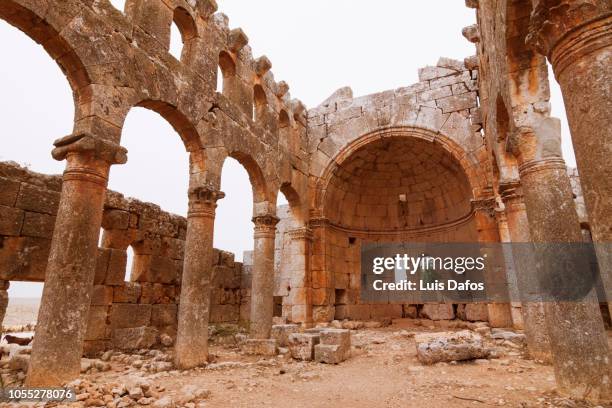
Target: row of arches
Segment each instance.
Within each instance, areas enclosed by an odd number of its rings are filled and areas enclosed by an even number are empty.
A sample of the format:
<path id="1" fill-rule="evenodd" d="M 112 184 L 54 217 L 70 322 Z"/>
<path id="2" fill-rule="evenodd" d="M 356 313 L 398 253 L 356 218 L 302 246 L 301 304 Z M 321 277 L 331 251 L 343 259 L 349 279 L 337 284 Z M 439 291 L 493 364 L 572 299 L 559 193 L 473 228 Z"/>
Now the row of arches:
<path id="1" fill-rule="evenodd" d="M 71 133 L 74 114 L 73 95 L 62 71 L 38 46 L 22 33 L 0 19 L 0 36 L 8 40 L 2 42 L 0 53 L 11 56 L 1 68 L 3 77 L 12 79 L 1 84 L 11 98 L 3 98 L 0 102 L 4 119 L 0 125 L 0 133 L 5 139 L 0 159 L 16 161 L 34 171 L 47 174 L 62 174 L 65 164 L 49 157 L 53 141 L 57 136 Z M 187 216 L 187 197 L 189 166 L 189 157 L 176 135 L 190 134 L 184 118 L 161 104 L 145 103 L 132 109 L 127 116 L 122 131 L 122 142 L 129 152 L 129 160 L 126 164 L 112 167 L 109 179 L 109 189 L 143 200 L 158 203 L 164 210 L 183 216 Z M 219 185 L 227 197 L 220 201 L 216 217 L 219 228 L 215 229 L 214 246 L 236 253 L 237 260 L 241 260 L 243 251 L 253 248 L 253 225 L 251 221 L 254 199 L 263 200 L 268 197 L 263 193 L 265 180 L 256 162 L 244 154 L 234 152 L 224 160 Z M 41 294 L 43 286 L 17 282 L 11 288 L 11 294 Z M 293 204 L 298 205 L 299 197 L 291 188 L 282 186 L 277 205 L 289 204 L 283 192 L 290 194 Z M 134 256 L 130 245 L 128 249 L 129 258 L 126 276 L 128 281 Z M 188 145 L 191 135 L 183 139 L 184 145 Z M 242 163 L 250 168 L 251 176 Z"/>

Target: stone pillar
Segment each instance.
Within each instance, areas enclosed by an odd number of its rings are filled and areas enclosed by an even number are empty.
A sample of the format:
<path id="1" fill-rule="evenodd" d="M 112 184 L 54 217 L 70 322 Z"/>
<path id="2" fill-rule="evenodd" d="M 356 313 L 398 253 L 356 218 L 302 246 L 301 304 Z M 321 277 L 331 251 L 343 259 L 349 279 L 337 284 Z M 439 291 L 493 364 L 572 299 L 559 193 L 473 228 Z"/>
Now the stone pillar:
<path id="1" fill-rule="evenodd" d="M 2 329 L 2 325 L 4 321 L 9 300 L 8 290 L 10 286 L 10 282 L 2 280 L 0 282 L 0 336 L 3 334 Z"/>
<path id="2" fill-rule="evenodd" d="M 190 188 L 186 239 L 179 308 L 177 338 L 175 348 L 175 365 L 181 369 L 187 369 L 206 364 L 208 356 L 208 328 L 210 308 L 211 292 L 213 244 L 215 213 L 217 201 L 226 195 L 222 192 L 204 187 Z"/>
<path id="3" fill-rule="evenodd" d="M 270 339 L 273 316 L 274 274 L 274 262 L 275 236 L 276 226 L 279 220 L 275 215 L 269 215 L 254 216 L 253 221 L 255 225 L 254 240 L 254 259 L 252 280 L 250 332 L 251 338 L 256 339 Z"/>
<path id="4" fill-rule="evenodd" d="M 290 282 L 291 290 L 288 297 L 291 308 L 290 321 L 296 323 L 301 323 L 308 326 L 312 324 L 312 283 L 310 267 L 310 258 L 313 235 L 311 229 L 303 227 L 288 231 L 291 246 L 289 251 L 291 280 Z"/>
<path id="5" fill-rule="evenodd" d="M 535 265 L 533 258 L 528 257 L 527 245 L 531 240 L 527 215 L 522 189 L 518 181 L 514 181 L 500 184 L 500 194 L 505 207 L 505 211 L 511 245 L 513 245 L 513 259 L 517 275 L 517 281 L 519 294 L 526 294 L 525 299 L 531 294 L 537 295 L 538 288 L 533 286 L 536 282 L 528 278 L 535 275 L 534 271 Z M 552 362 L 549 341 L 545 323 L 543 302 L 522 302 L 521 308 L 524 329 L 529 353 L 532 358 L 548 363 Z"/>
<path id="6" fill-rule="evenodd" d="M 52 239 L 43 292 L 26 384 L 33 387 L 57 386 L 74 379 L 80 374 L 82 349 L 93 287 L 97 251 L 110 164 L 123 163 L 127 160 L 126 150 L 119 146 L 85 134 L 77 134 L 68 136 L 55 142 L 53 157 L 58 160 L 68 159 L 63 178 L 62 192 Z"/>
<path id="7" fill-rule="evenodd" d="M 494 197 L 488 199 L 476 200 L 472 202 L 474 212 L 476 225 L 478 232 L 479 242 L 484 243 L 500 243 L 500 238 L 499 231 L 495 213 L 496 202 Z M 512 317 L 509 303 L 488 303 L 487 308 L 489 319 L 489 323 L 491 327 L 512 327 Z"/>
<path id="8" fill-rule="evenodd" d="M 612 6 L 609 0 L 588 1 L 584 0 L 539 0 L 533 13 L 528 41 L 550 61 L 563 94 L 569 125 L 593 240 L 597 254 L 603 284 L 606 291 L 609 308 L 612 314 L 612 227 L 612 159 L 612 127 L 612 96 L 610 90 L 612 79 Z"/>
<path id="9" fill-rule="evenodd" d="M 560 123 L 558 119 L 546 118 L 533 128 L 521 128 L 516 136 L 520 177 L 522 185 L 532 241 L 536 243 L 581 243 L 582 236 L 565 163 L 561 157 L 560 142 Z M 605 401 L 612 398 L 609 352 L 606 335 L 594 288 L 582 301 L 547 301 L 544 307 L 546 324 L 559 393 L 597 401 Z M 549 265 L 553 261 L 558 262 L 563 253 L 556 251 L 553 255 L 555 259 L 547 259 L 547 254 L 536 250 L 536 265 Z M 539 275 L 540 284 L 547 284 Z"/>

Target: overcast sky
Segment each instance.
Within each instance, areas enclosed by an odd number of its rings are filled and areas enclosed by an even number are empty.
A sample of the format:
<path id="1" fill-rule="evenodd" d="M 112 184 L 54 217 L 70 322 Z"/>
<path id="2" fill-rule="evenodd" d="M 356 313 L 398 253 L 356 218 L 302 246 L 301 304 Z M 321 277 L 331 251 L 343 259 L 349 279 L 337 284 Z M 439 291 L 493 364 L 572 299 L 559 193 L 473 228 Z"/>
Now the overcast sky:
<path id="1" fill-rule="evenodd" d="M 276 81 L 285 80 L 290 86 L 292 96 L 301 99 L 309 108 L 317 105 L 340 87 L 351 86 L 357 96 L 408 85 L 417 81 L 417 68 L 435 64 L 440 56 L 462 59 L 475 53 L 475 47 L 462 37 L 461 28 L 475 23 L 474 10 L 466 8 L 462 0 L 399 1 L 388 0 L 218 0 L 220 10 L 229 16 L 231 28 L 242 27 L 249 37 L 254 56 L 267 55 L 272 62 Z M 50 158 L 53 140 L 71 132 L 74 112 L 70 88 L 63 74 L 43 49 L 18 30 L 0 20 L 0 55 L 4 56 L 0 69 L 0 160 L 13 160 L 45 173 L 62 173 L 64 164 Z M 179 137 L 167 123 L 154 112 L 136 108 L 127 117 L 121 142 L 129 151 L 127 164 L 112 167 L 109 187 L 130 196 L 160 204 L 167 211 L 185 215 L 187 206 L 188 159 Z M 247 174 L 238 163 L 229 159 L 224 167 L 222 186 L 227 195 L 220 203 L 217 213 L 214 242 L 216 247 L 234 252 L 240 260 L 243 251 L 252 248 L 252 196 Z M 563 119 L 564 152 L 569 165 L 575 165 L 558 85 L 553 81 L 552 93 L 553 115 Z M 42 285 L 13 283 L 9 292 L 12 297 L 31 297 L 40 295 Z M 180 47 L 180 37 L 173 31 L 173 51 Z M 123 1 L 111 0 L 117 7 L 122 8 Z"/>

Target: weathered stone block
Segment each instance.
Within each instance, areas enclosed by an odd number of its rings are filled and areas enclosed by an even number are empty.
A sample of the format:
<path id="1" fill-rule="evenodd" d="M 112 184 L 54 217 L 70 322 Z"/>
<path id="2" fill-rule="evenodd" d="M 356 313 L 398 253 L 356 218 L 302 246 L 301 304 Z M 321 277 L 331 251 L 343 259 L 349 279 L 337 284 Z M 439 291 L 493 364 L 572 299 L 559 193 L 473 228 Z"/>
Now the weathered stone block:
<path id="1" fill-rule="evenodd" d="M 243 350 L 245 354 L 252 355 L 271 356 L 275 356 L 278 352 L 276 340 L 274 339 L 248 339 L 243 345 Z"/>
<path id="2" fill-rule="evenodd" d="M 319 333 L 294 333 L 289 336 L 288 345 L 292 358 L 305 361 L 312 361 L 314 358 L 314 348 L 320 341 L 320 337 Z"/>
<path id="3" fill-rule="evenodd" d="M 43 238 L 25 237 L 4 237 L 0 246 L 0 279 L 9 280 L 44 281 L 51 241 Z"/>
<path id="4" fill-rule="evenodd" d="M 433 320 L 451 320 L 455 318 L 455 316 L 452 304 L 425 304 L 420 312 L 421 317 L 426 318 Z"/>
<path id="5" fill-rule="evenodd" d="M 103 214 L 102 222 L 102 226 L 104 229 L 111 230 L 117 229 L 120 230 L 124 230 L 128 229 L 129 225 L 130 213 L 126 211 L 113 209 L 111 210 L 105 210 Z"/>
<path id="6" fill-rule="evenodd" d="M 108 306 L 94 306 L 92 305 L 89 311 L 85 340 L 93 340 L 108 339 L 110 332 L 110 327 L 108 323 Z"/>
<path id="7" fill-rule="evenodd" d="M 21 187 L 16 202 L 16 207 L 24 210 L 52 215 L 56 215 L 59 204 L 60 193 L 53 191 L 45 190 L 29 184 L 24 183 Z"/>
<path id="8" fill-rule="evenodd" d="M 37 237 L 50 239 L 52 238 L 55 222 L 55 216 L 31 212 L 26 212 L 21 234 L 25 236 Z"/>
<path id="9" fill-rule="evenodd" d="M 131 328 L 145 326 L 149 326 L 151 319 L 151 305 L 139 304 L 114 304 L 111 306 L 110 319 L 110 323 L 113 328 Z"/>
<path id="10" fill-rule="evenodd" d="M 488 352 L 483 343 L 481 336 L 466 330 L 461 332 L 451 333 L 447 332 L 422 334 L 415 336 L 417 352 L 417 357 L 421 363 L 429 365 L 439 362 L 445 362 L 487 358 Z"/>
<path id="11" fill-rule="evenodd" d="M 347 359 L 348 357 L 346 353 L 341 346 L 337 345 L 329 345 L 319 344 L 315 346 L 314 351 L 315 352 L 314 357 L 315 361 L 322 363 L 331 364 L 338 364 Z"/>
<path id="12" fill-rule="evenodd" d="M 20 186 L 20 183 L 0 176 L 0 190 L 3 194 L 0 194 L 0 205 L 3 206 L 13 207 L 15 205 Z"/>
<path id="13" fill-rule="evenodd" d="M 113 303 L 113 288 L 109 286 L 103 285 L 94 285 L 91 300 L 91 305 L 96 306 L 109 305 Z"/>
<path id="14" fill-rule="evenodd" d="M 177 320 L 178 306 L 175 304 L 157 304 L 152 306 L 151 313 L 151 325 L 157 327 L 170 326 L 177 325 Z"/>
<path id="15" fill-rule="evenodd" d="M 443 112 L 447 113 L 464 110 L 477 107 L 476 92 L 471 92 L 467 93 L 448 97 L 437 100 L 437 106 L 442 108 Z"/>
<path id="16" fill-rule="evenodd" d="M 287 347 L 289 340 L 289 335 L 296 333 L 300 330 L 299 329 L 298 325 L 292 324 L 283 324 L 279 325 L 273 325 L 271 333 L 272 338 L 276 339 L 279 347 Z"/>
<path id="17" fill-rule="evenodd" d="M 488 312 L 486 304 L 476 303 L 469 303 L 471 304 L 466 304 L 465 309 L 465 320 L 472 321 L 488 321 Z"/>
<path id="18" fill-rule="evenodd" d="M 18 236 L 20 235 L 25 216 L 24 211 L 17 208 L 8 207 L 4 206 L 0 206 L 0 235 L 9 236 Z"/>
<path id="19" fill-rule="evenodd" d="M 114 249 L 110 249 L 107 272 L 106 277 L 104 282 L 108 285 L 115 286 L 123 285 L 125 282 L 127 263 L 127 252 L 124 250 Z"/>
<path id="20" fill-rule="evenodd" d="M 122 286 L 113 286 L 113 303 L 138 303 L 140 297 L 142 292 L 142 288 L 139 283 L 131 282 L 125 282 Z"/>
<path id="21" fill-rule="evenodd" d="M 128 328 L 114 329 L 112 340 L 114 347 L 121 350 L 132 350 L 145 348 L 149 348 L 157 343 L 158 335 L 159 334 L 157 329 L 152 327 L 136 327 L 132 328 Z"/>

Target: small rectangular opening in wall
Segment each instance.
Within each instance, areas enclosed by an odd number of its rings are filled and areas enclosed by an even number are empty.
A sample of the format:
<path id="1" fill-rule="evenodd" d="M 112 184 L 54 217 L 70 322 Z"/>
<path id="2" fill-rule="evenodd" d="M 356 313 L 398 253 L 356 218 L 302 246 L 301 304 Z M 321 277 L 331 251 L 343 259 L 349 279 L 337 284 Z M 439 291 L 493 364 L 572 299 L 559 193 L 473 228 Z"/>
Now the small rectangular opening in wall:
<path id="1" fill-rule="evenodd" d="M 349 237 L 348 239 L 349 245 L 354 245 L 356 242 L 356 238 L 354 237 Z"/>
<path id="2" fill-rule="evenodd" d="M 282 313 L 283 297 L 281 296 L 274 296 L 273 299 L 274 299 L 273 316 L 276 317 L 282 317 Z"/>
<path id="3" fill-rule="evenodd" d="M 347 309 L 348 297 L 347 290 L 343 289 L 335 289 L 335 307 L 334 318 L 337 320 L 342 320 L 347 318 Z"/>

